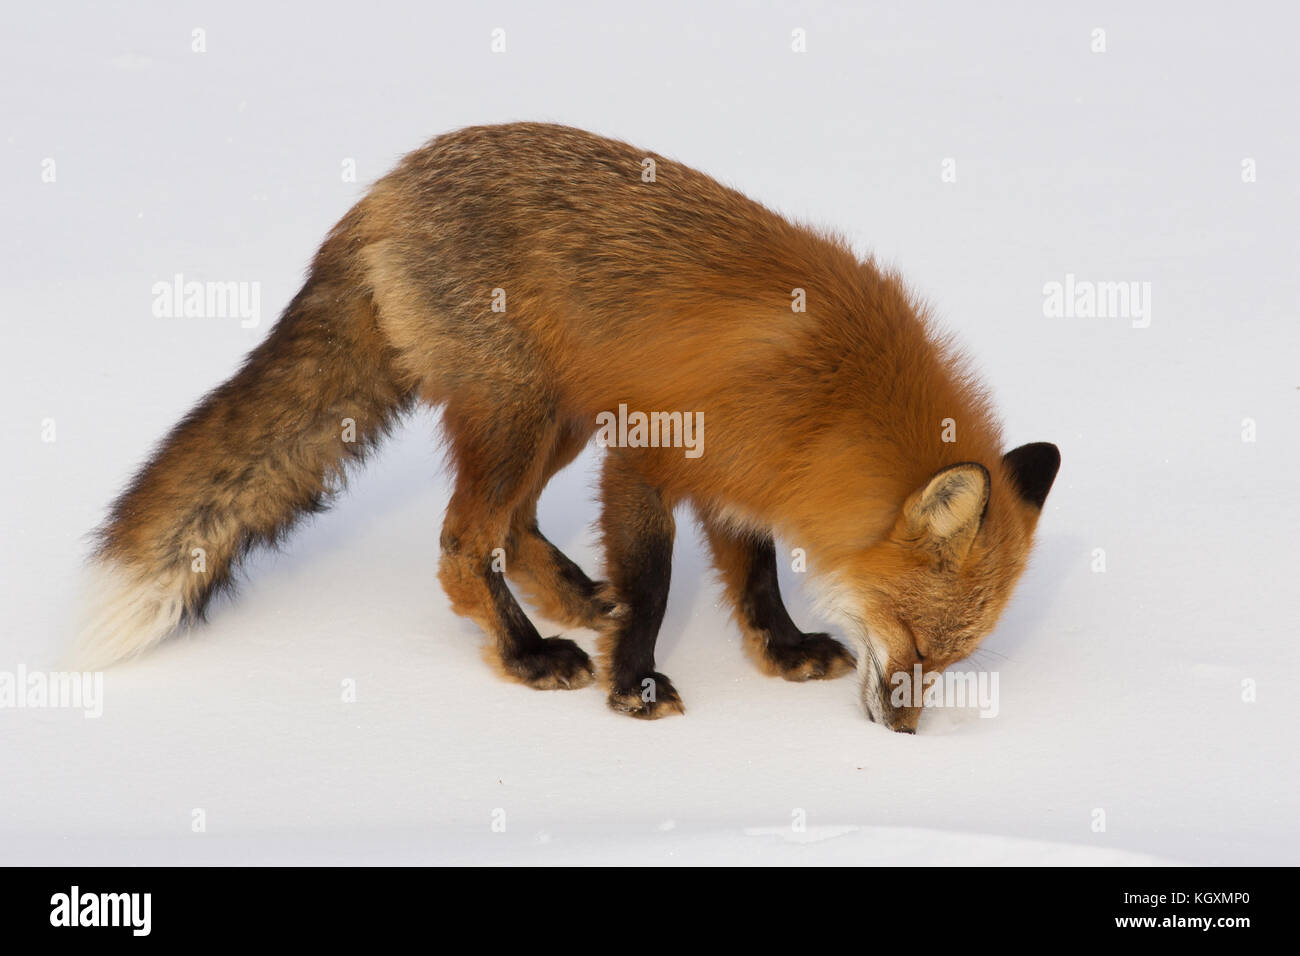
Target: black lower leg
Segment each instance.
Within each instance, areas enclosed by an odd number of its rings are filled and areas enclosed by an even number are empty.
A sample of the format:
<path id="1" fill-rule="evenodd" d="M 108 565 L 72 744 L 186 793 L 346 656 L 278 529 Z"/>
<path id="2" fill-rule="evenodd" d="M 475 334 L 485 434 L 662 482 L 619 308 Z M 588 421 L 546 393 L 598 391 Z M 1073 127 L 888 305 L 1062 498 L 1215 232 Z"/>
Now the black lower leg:
<path id="1" fill-rule="evenodd" d="M 635 688 L 655 670 L 654 648 L 666 608 L 670 582 L 672 539 L 666 536 L 654 536 L 642 540 L 634 551 L 621 557 L 618 592 L 627 609 L 615 633 L 610 659 L 611 679 L 614 687 L 623 690 Z"/>
<path id="2" fill-rule="evenodd" d="M 484 576 L 496 620 L 498 645 L 503 658 L 517 657 L 540 646 L 542 642 L 542 637 L 520 606 L 507 585 L 504 574 L 492 568 L 490 559 L 484 570 Z"/>
<path id="3" fill-rule="evenodd" d="M 594 671 L 589 656 L 573 641 L 560 637 L 543 638 L 521 608 L 506 584 L 504 574 L 491 568 L 489 564 L 485 579 L 497 625 L 498 658 L 501 668 L 509 676 L 538 689 L 566 689 L 584 686 L 594 681 Z"/>
<path id="4" fill-rule="evenodd" d="M 800 643 L 805 636 L 792 620 L 782 600 L 779 588 L 774 541 L 770 536 L 755 540 L 750 546 L 750 561 L 739 609 L 749 627 L 766 635 L 769 645 L 794 645 Z"/>
<path id="5" fill-rule="evenodd" d="M 748 562 L 742 589 L 737 601 L 738 610 L 766 670 L 794 681 L 837 677 L 850 671 L 856 666 L 848 651 L 828 634 L 802 632 L 790 617 L 780 594 L 774 542 L 769 535 L 746 542 Z"/>
<path id="6" fill-rule="evenodd" d="M 670 583 L 674 522 L 658 492 L 627 476 L 610 480 L 611 467 L 606 477 L 604 527 L 612 593 L 621 605 L 611 631 L 606 635 L 606 663 L 609 685 L 609 704 L 614 709 L 637 717 L 654 718 L 685 710 L 670 680 L 655 669 L 655 646 L 666 609 Z"/>

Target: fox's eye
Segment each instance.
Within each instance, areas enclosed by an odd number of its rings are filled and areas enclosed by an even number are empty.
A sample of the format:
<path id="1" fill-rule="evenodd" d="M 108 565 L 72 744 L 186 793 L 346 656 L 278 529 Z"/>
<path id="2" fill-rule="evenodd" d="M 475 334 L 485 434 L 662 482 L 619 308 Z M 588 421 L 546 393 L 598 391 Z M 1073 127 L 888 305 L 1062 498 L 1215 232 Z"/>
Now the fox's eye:
<path id="1" fill-rule="evenodd" d="M 899 621 L 902 627 L 906 633 L 913 646 L 919 659 L 924 662 L 928 655 L 929 650 L 928 645 L 922 642 L 915 631 L 909 623 L 905 621 Z"/>

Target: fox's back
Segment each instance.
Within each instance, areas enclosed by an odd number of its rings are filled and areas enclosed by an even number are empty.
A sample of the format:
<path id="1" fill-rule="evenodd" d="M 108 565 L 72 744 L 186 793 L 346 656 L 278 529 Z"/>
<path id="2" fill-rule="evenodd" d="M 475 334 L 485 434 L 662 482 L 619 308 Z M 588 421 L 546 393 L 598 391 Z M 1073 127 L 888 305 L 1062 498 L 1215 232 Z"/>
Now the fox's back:
<path id="1" fill-rule="evenodd" d="M 442 271 L 450 265 L 467 272 L 543 279 L 549 270 L 563 269 L 567 290 L 579 304 L 629 306 L 629 298 L 654 295 L 657 308 L 664 295 L 698 296 L 715 291 L 732 296 L 745 275 L 763 277 L 759 286 L 773 284 L 775 269 L 791 281 L 808 279 L 804 232 L 766 208 L 700 172 L 659 155 L 577 129 L 535 122 L 467 128 L 438 137 L 412 154 L 377 185 L 372 201 L 378 207 L 388 196 L 401 205 L 400 211 L 386 207 L 382 215 L 402 215 L 401 227 L 437 244 Z"/>
<path id="2" fill-rule="evenodd" d="M 888 390 L 888 379 L 909 372 L 899 364 L 928 354 L 927 338 L 900 283 L 857 259 L 842 240 L 795 224 L 699 171 L 654 153 L 567 126 L 522 123 L 464 129 L 438 137 L 410 155 L 364 200 L 361 232 L 382 321 L 415 354 L 422 338 L 437 339 L 439 365 L 462 370 L 482 361 L 494 373 L 520 374 L 541 365 L 575 412 L 588 416 L 623 401 L 645 409 L 705 408 L 721 426 L 733 415 L 782 416 L 796 399 L 804 407 L 839 379 Z M 743 385 L 763 381 L 761 397 Z"/>

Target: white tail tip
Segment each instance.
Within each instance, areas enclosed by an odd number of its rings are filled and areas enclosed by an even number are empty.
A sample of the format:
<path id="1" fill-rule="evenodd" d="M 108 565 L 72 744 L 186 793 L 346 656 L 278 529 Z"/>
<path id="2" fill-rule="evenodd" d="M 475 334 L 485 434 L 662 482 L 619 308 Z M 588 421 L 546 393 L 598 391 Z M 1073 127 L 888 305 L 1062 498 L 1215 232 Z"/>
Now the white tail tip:
<path id="1" fill-rule="evenodd" d="M 108 559 L 95 561 L 90 568 L 84 623 L 67 656 L 69 665 L 75 670 L 86 671 L 99 670 L 144 651 L 160 642 L 178 626 L 183 612 L 183 589 L 177 575 L 162 579 L 133 572 Z"/>

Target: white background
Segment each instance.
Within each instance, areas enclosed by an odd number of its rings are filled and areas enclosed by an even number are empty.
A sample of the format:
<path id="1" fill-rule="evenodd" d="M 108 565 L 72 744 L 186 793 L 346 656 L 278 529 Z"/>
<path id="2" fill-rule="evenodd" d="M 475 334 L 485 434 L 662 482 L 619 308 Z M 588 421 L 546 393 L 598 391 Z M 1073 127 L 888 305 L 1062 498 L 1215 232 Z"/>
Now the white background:
<path id="1" fill-rule="evenodd" d="M 928 712 L 916 737 L 890 735 L 861 716 L 852 679 L 800 686 L 760 676 L 743 656 L 690 523 L 683 521 L 658 660 L 686 699 L 688 717 L 643 724 L 608 712 L 599 689 L 544 694 L 498 681 L 480 659 L 480 634 L 451 613 L 435 579 L 439 520 L 448 495 L 433 413 L 414 415 L 332 511 L 301 529 L 282 552 L 256 555 L 237 600 L 216 605 L 209 625 L 107 675 L 103 718 L 56 710 L 0 710 L 0 862 L 358 861 L 1121 862 L 1295 863 L 1298 857 L 1296 623 L 1300 374 L 1296 16 L 1285 4 L 916 4 L 570 4 L 566 16 L 543 4 L 312 4 L 294 16 L 265 3 L 28 5 L 6 18 L 0 69 L 0 260 L 3 276 L 0 670 L 49 666 L 71 630 L 86 535 L 154 442 L 264 335 L 327 229 L 406 150 L 459 125 L 546 118 L 616 136 L 695 165 L 792 216 L 835 228 L 902 271 L 973 353 L 1003 412 L 1009 444 L 1052 439 L 1065 458 L 1029 572 L 976 665 L 999 672 L 1001 713 Z M 261 282 L 263 321 L 154 318 L 150 286 L 179 272 L 194 280 Z M 1042 286 L 1065 278 L 1152 283 L 1152 320 L 1045 318 Z M 545 532 L 594 574 L 592 450 L 553 483 L 541 505 Z M 783 581 L 797 621 L 814 626 L 798 574 Z M 507 53 L 489 52 L 492 28 L 506 29 Z M 193 28 L 206 29 L 207 53 L 190 52 Z M 790 51 L 795 27 L 807 30 L 807 53 Z M 340 702 L 343 680 L 357 681 L 357 703 Z M 1259 181 L 1242 182 L 1242 159 L 1255 159 Z M 193 809 L 206 811 L 206 833 L 190 832 Z M 1106 30 L 1106 53 L 1089 51 L 1096 27 Z M 957 182 L 940 180 L 944 158 L 956 160 Z M 345 159 L 355 158 L 359 183 L 341 180 Z M 1257 682 L 1257 702 L 1242 702 L 1242 680 Z M 506 833 L 489 830 L 496 808 L 506 811 Z"/>

